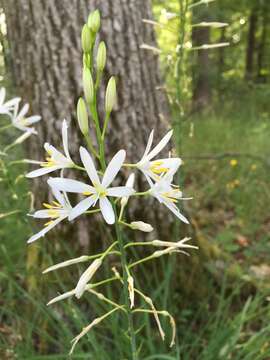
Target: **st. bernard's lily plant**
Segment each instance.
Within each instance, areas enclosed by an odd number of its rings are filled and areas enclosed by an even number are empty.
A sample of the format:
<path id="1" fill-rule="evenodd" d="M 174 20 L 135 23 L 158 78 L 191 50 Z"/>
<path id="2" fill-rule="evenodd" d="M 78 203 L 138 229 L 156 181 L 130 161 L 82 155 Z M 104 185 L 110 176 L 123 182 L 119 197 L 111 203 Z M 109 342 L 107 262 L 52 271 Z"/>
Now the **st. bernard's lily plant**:
<path id="1" fill-rule="evenodd" d="M 97 45 L 97 36 L 100 26 L 100 15 L 98 9 L 89 15 L 88 23 L 84 25 L 82 32 L 83 68 L 83 80 L 84 98 L 78 99 L 77 112 L 78 124 L 88 148 L 81 146 L 79 150 L 81 165 L 74 164 L 68 151 L 67 122 L 63 122 L 62 132 L 63 152 L 59 152 L 54 146 L 46 143 L 44 147 L 48 155 L 45 161 L 33 161 L 41 166 L 26 175 L 30 178 L 43 175 L 60 170 L 60 176 L 49 178 L 48 183 L 56 200 L 49 204 L 44 204 L 45 209 L 34 212 L 33 217 L 46 219 L 45 227 L 27 241 L 32 242 L 38 239 L 62 221 L 72 221 L 85 214 L 93 216 L 101 212 L 106 225 L 111 226 L 111 231 L 115 233 L 114 242 L 101 254 L 80 256 L 49 267 L 44 273 L 83 262 L 87 264 L 84 271 L 71 290 L 57 296 L 49 302 L 50 305 L 62 300 L 73 297 L 80 298 L 84 295 L 97 296 L 100 300 L 109 303 L 112 309 L 108 312 L 96 318 L 88 325 L 72 341 L 71 354 L 80 339 L 95 326 L 116 312 L 125 313 L 128 319 L 128 336 L 130 340 L 131 352 L 130 358 L 134 360 L 139 358 L 139 351 L 136 345 L 136 333 L 133 323 L 133 319 L 135 315 L 146 310 L 139 307 L 140 299 L 148 308 L 147 312 L 153 315 L 162 339 L 165 335 L 159 319 L 159 315 L 168 317 L 172 328 L 172 336 L 171 345 L 174 345 L 175 329 L 173 317 L 166 311 L 158 311 L 155 307 L 151 298 L 136 288 L 133 268 L 143 262 L 169 254 L 183 252 L 197 247 L 187 244 L 187 238 L 175 243 L 167 240 L 154 240 L 137 243 L 124 240 L 123 231 L 128 229 L 151 233 L 154 228 L 140 219 L 135 219 L 129 223 L 124 221 L 124 213 L 130 201 L 136 197 L 154 197 L 176 215 L 176 217 L 186 223 L 189 223 L 177 206 L 177 202 L 183 198 L 182 193 L 173 183 L 173 177 L 181 164 L 181 160 L 177 158 L 168 158 L 157 157 L 170 141 L 173 131 L 169 131 L 160 141 L 157 145 L 153 147 L 154 130 L 151 131 L 145 151 L 140 160 L 135 163 L 125 163 L 126 151 L 122 149 L 115 154 L 108 163 L 105 154 L 106 134 L 111 112 L 116 102 L 116 79 L 112 76 L 107 84 L 105 100 L 105 117 L 103 123 L 100 118 L 97 107 L 96 99 L 106 62 L 106 47 L 104 41 Z M 121 268 L 113 268 L 114 278 L 123 289 L 124 302 L 107 298 L 101 292 L 97 292 L 92 285 L 92 279 L 100 272 L 107 257 L 112 254 L 120 257 Z M 135 261 L 129 256 L 128 249 L 138 245 L 156 248 L 152 255 Z M 138 193 L 134 188 L 135 172 L 139 170 L 146 177 L 148 188 Z M 128 168 L 133 171 L 129 176 L 127 182 L 120 186 L 113 186 L 114 181 L 123 167 Z M 94 123 L 97 147 L 93 145 L 89 130 L 89 113 Z M 80 194 L 81 200 L 76 204 L 71 204 L 66 193 L 73 193 Z M 68 168 L 75 173 L 71 178 L 64 177 L 63 169 Z M 104 279 L 99 284 L 110 284 L 111 279 Z M 81 181 L 81 173 L 88 175 L 88 179 Z M 34 121 L 25 119 L 25 126 Z M 94 55 L 94 49 L 97 49 L 97 56 Z"/>

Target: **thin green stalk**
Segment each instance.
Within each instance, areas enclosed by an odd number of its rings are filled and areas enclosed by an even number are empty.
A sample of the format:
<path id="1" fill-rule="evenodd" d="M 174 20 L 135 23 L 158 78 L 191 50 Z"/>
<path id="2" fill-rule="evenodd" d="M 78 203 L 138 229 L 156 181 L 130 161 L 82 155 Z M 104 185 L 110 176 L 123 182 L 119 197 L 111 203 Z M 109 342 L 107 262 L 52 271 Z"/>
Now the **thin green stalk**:
<path id="1" fill-rule="evenodd" d="M 127 264 L 126 253 L 124 247 L 124 243 L 121 230 L 118 222 L 118 218 L 116 208 L 116 204 L 112 203 L 116 219 L 115 224 L 115 228 L 116 236 L 119 247 L 121 259 L 121 263 L 123 271 L 123 276 L 124 296 L 125 306 L 127 310 L 128 323 L 130 336 L 130 344 L 131 348 L 132 360 L 138 360 L 137 353 L 135 334 L 135 330 L 134 329 L 132 312 L 129 305 L 128 281 L 127 280 L 128 276 L 127 271 Z M 95 123 L 96 129 L 97 139 L 99 146 L 99 158 L 101 166 L 103 173 L 105 172 L 106 166 L 105 154 L 104 139 L 102 135 L 100 125 L 99 118 L 97 110 L 96 97 L 96 88 L 95 90 L 94 101 L 91 108 L 91 112 Z"/>

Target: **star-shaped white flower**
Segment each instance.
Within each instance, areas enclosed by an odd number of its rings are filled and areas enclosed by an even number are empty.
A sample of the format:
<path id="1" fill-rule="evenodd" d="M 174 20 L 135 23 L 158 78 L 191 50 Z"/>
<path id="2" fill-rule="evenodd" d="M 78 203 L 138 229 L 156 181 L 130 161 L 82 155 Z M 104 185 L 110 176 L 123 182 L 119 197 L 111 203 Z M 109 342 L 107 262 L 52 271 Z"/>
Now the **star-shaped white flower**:
<path id="1" fill-rule="evenodd" d="M 14 106 L 20 102 L 20 98 L 18 97 L 16 97 L 6 102 L 5 103 L 6 92 L 5 88 L 2 87 L 0 90 L 0 114 L 6 114 L 10 116 L 12 116 L 12 113 L 14 109 Z"/>
<path id="2" fill-rule="evenodd" d="M 40 210 L 35 212 L 32 216 L 35 218 L 46 219 L 50 219 L 50 221 L 46 222 L 43 229 L 39 232 L 31 237 L 27 242 L 31 243 L 42 237 L 50 230 L 63 220 L 67 218 L 71 212 L 72 208 L 66 195 L 61 193 L 61 192 L 54 188 L 52 188 L 52 192 L 54 196 L 57 201 L 53 201 L 51 205 L 46 203 L 43 204 L 46 209 Z"/>
<path id="3" fill-rule="evenodd" d="M 181 164 L 181 158 L 166 158 L 162 159 L 152 160 L 167 144 L 171 138 L 172 134 L 173 134 L 173 130 L 169 131 L 154 148 L 150 151 L 153 142 L 154 130 L 152 130 L 149 137 L 145 151 L 140 161 L 135 166 L 142 171 L 147 178 L 149 177 L 157 181 L 161 176 L 165 174 L 172 169 L 175 169 L 175 173 Z"/>
<path id="4" fill-rule="evenodd" d="M 31 132 L 29 133 L 37 134 L 37 132 L 31 125 L 40 121 L 41 120 L 41 116 L 37 115 L 26 117 L 26 115 L 29 109 L 29 105 L 28 103 L 24 105 L 20 111 L 19 110 L 19 103 L 17 102 L 14 107 L 14 112 L 12 116 L 12 122 L 13 126 L 20 130 L 24 132 Z"/>
<path id="5" fill-rule="evenodd" d="M 117 197 L 130 196 L 135 192 L 132 188 L 125 186 L 113 187 L 109 187 L 112 182 L 118 173 L 125 159 L 126 154 L 124 150 L 121 150 L 117 152 L 108 165 L 101 182 L 91 156 L 85 148 L 81 147 L 80 150 L 80 155 L 82 162 L 93 185 L 93 186 L 71 179 L 55 178 L 50 179 L 50 185 L 61 191 L 76 193 L 80 193 L 86 195 L 87 197 L 75 206 L 72 210 L 69 216 L 69 220 L 73 220 L 93 206 L 99 201 L 99 206 L 102 214 L 105 220 L 108 224 L 113 224 L 115 221 L 115 215 L 111 204 L 107 196 Z"/>
<path id="6" fill-rule="evenodd" d="M 31 178 L 37 177 L 60 169 L 69 168 L 73 167 L 74 163 L 71 159 L 68 148 L 68 135 L 67 131 L 68 127 L 65 119 L 62 125 L 62 137 L 63 147 L 65 155 L 61 153 L 53 146 L 48 143 L 44 143 L 44 147 L 48 155 L 49 155 L 44 162 L 34 162 L 40 164 L 41 168 L 30 172 L 30 173 L 26 174 L 26 177 Z"/>
<path id="7" fill-rule="evenodd" d="M 189 221 L 180 213 L 180 211 L 176 205 L 179 199 L 186 200 L 190 198 L 183 198 L 182 193 L 176 185 L 172 184 L 172 179 L 175 171 L 173 169 L 168 172 L 154 184 L 151 179 L 147 179 L 151 187 L 149 192 L 153 196 L 161 203 L 162 203 L 171 211 L 181 220 L 189 225 Z"/>

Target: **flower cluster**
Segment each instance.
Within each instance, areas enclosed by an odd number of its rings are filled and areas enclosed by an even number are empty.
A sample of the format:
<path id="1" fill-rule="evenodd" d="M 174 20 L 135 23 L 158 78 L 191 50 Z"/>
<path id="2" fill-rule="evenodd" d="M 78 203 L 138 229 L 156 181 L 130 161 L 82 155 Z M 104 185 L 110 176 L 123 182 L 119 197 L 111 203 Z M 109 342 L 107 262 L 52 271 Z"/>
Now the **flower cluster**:
<path id="1" fill-rule="evenodd" d="M 50 230 L 62 221 L 71 221 L 85 214 L 93 216 L 100 212 L 107 225 L 114 225 L 115 240 L 103 253 L 94 255 L 84 255 L 52 266 L 45 270 L 45 273 L 78 263 L 89 262 L 88 266 L 77 281 L 73 289 L 52 299 L 49 304 L 74 296 L 80 298 L 87 292 L 110 304 L 114 308 L 104 315 L 93 320 L 73 341 L 71 352 L 82 336 L 103 320 L 118 310 L 127 313 L 129 318 L 138 312 L 145 312 L 145 309 L 135 308 L 138 296 L 149 308 L 148 313 L 153 314 L 163 340 L 164 334 L 159 319 L 159 315 L 168 316 L 172 329 L 172 346 L 174 342 L 175 328 L 173 317 L 167 312 L 156 310 L 152 300 L 135 287 L 135 280 L 132 274 L 132 269 L 141 263 L 168 254 L 181 252 L 187 254 L 184 250 L 197 247 L 187 244 L 188 238 L 175 242 L 157 240 L 137 242 L 124 242 L 122 235 L 124 228 L 146 232 L 152 232 L 153 227 L 139 219 L 129 222 L 124 221 L 124 213 L 127 205 L 131 198 L 153 197 L 163 204 L 179 219 L 188 224 L 188 221 L 177 206 L 178 201 L 184 199 L 183 195 L 178 186 L 173 183 L 173 178 L 181 164 L 181 158 L 164 157 L 157 157 L 170 141 L 174 131 L 170 131 L 153 147 L 154 129 L 150 134 L 144 153 L 139 161 L 132 163 L 126 162 L 126 151 L 121 149 L 112 157 L 108 164 L 105 157 L 105 143 L 107 128 L 111 113 L 117 100 L 115 77 L 111 77 L 107 85 L 104 108 L 105 112 L 104 122 L 100 119 L 97 109 L 97 94 L 106 62 L 106 47 L 104 42 L 98 44 L 96 58 L 94 52 L 97 33 L 100 27 L 100 15 L 98 11 L 94 11 L 89 16 L 88 22 L 84 26 L 82 31 L 83 67 L 83 78 L 84 98 L 79 99 L 77 107 L 78 125 L 86 142 L 87 148 L 81 145 L 79 149 L 81 164 L 76 164 L 71 158 L 68 147 L 68 126 L 65 119 L 62 125 L 62 138 L 63 148 L 61 152 L 52 145 L 45 142 L 44 147 L 47 154 L 44 161 L 30 161 L 37 164 L 41 167 L 30 172 L 25 176 L 32 178 L 59 171 L 61 176 L 55 177 L 50 177 L 47 182 L 55 199 L 49 204 L 44 202 L 44 209 L 29 215 L 35 218 L 46 219 L 45 227 L 27 241 L 31 243 L 42 237 Z M 114 268 L 114 278 L 106 279 L 96 284 L 91 281 L 101 267 L 106 257 L 112 254 L 121 257 L 122 267 L 120 271 Z M 95 291 L 95 287 L 109 283 L 114 280 L 118 281 L 124 287 L 125 303 L 119 304 L 106 297 L 102 293 Z M 128 259 L 127 252 L 129 247 L 143 245 L 161 248 L 147 257 L 133 262 Z M 147 181 L 148 188 L 141 192 L 135 190 L 135 171 L 141 172 Z M 132 170 L 125 184 L 121 186 L 113 186 L 114 182 L 122 168 L 127 168 Z M 89 113 L 94 123 L 98 148 L 93 146 L 92 137 L 89 128 Z M 75 204 L 71 204 L 68 197 L 68 193 L 80 194 L 82 200 Z M 65 177 L 65 169 L 71 169 L 77 172 L 72 179 Z M 85 182 L 80 181 L 80 174 L 88 174 L 89 181 Z M 135 338 L 134 329 L 129 328 L 130 338 Z M 136 354 L 134 347 L 131 353 Z"/>
<path id="2" fill-rule="evenodd" d="M 0 88 L 0 114 L 8 115 L 11 120 L 11 124 L 7 125 L 5 128 L 13 126 L 21 131 L 25 134 L 29 135 L 33 134 L 37 134 L 36 130 L 31 126 L 41 120 L 41 116 L 37 115 L 26 117 L 29 110 L 29 103 L 25 104 L 20 110 L 19 105 L 21 100 L 18 96 L 10 100 L 5 102 L 6 94 L 5 88 Z"/>

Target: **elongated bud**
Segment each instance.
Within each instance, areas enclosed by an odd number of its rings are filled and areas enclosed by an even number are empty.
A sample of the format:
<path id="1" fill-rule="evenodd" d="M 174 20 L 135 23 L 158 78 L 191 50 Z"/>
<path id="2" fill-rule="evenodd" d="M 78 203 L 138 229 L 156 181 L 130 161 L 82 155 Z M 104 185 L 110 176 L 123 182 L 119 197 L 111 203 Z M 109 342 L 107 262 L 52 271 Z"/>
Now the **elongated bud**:
<path id="1" fill-rule="evenodd" d="M 99 45 L 97 53 L 97 69 L 100 73 L 101 72 L 104 70 L 106 62 L 106 46 L 104 42 L 101 42 Z"/>
<path id="2" fill-rule="evenodd" d="M 88 68 L 84 67 L 83 72 L 83 85 L 85 98 L 88 104 L 89 103 L 93 103 L 94 99 L 94 85 L 92 76 L 90 71 Z"/>
<path id="3" fill-rule="evenodd" d="M 84 53 L 83 56 L 83 67 L 90 68 L 91 66 L 91 58 L 89 53 Z"/>
<path id="4" fill-rule="evenodd" d="M 80 129 L 83 135 L 89 134 L 88 133 L 89 128 L 88 121 L 88 116 L 86 106 L 84 101 L 83 98 L 80 98 L 77 105 L 77 116 Z"/>
<path id="5" fill-rule="evenodd" d="M 99 10 L 95 10 L 89 14 L 88 21 L 88 26 L 92 32 L 96 34 L 99 31 L 100 27 L 100 14 Z"/>
<path id="6" fill-rule="evenodd" d="M 81 276 L 75 289 L 75 296 L 78 298 L 80 298 L 83 294 L 85 290 L 87 284 L 91 279 L 102 264 L 102 260 L 100 258 L 95 260 L 92 263 L 85 271 Z"/>
<path id="7" fill-rule="evenodd" d="M 91 32 L 89 27 L 85 24 L 82 29 L 81 38 L 82 48 L 84 53 L 90 53 L 92 44 L 91 41 Z"/>
<path id="8" fill-rule="evenodd" d="M 52 266 L 46 269 L 42 272 L 44 274 L 58 269 L 61 268 L 65 267 L 82 262 L 87 261 L 89 260 L 89 256 L 82 256 L 75 258 L 59 263 Z"/>
<path id="9" fill-rule="evenodd" d="M 145 232 L 149 232 L 153 231 L 153 227 L 149 224 L 142 221 L 134 221 L 136 222 L 131 222 L 131 228 L 135 230 L 139 230 Z"/>
<path id="10" fill-rule="evenodd" d="M 134 306 L 134 280 L 132 276 L 130 275 L 129 274 L 127 279 L 128 283 L 128 288 L 130 303 L 130 308 L 132 309 Z"/>
<path id="11" fill-rule="evenodd" d="M 116 102 L 116 82 L 114 77 L 111 77 L 108 83 L 106 91 L 105 104 L 105 109 L 106 113 L 111 113 L 112 110 Z"/>

